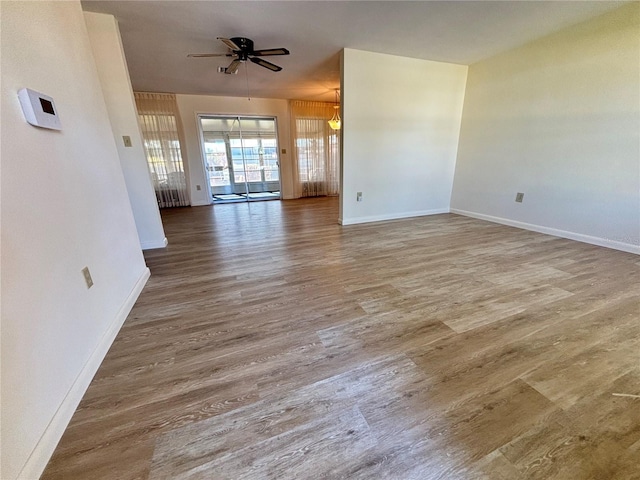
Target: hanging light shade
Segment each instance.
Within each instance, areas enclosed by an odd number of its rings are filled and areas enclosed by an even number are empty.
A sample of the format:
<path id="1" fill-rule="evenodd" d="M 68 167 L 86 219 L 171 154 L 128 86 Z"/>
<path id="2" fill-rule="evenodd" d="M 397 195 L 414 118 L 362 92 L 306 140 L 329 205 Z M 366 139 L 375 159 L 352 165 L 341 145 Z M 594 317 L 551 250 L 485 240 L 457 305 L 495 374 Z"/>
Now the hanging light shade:
<path id="1" fill-rule="evenodd" d="M 328 122 L 331 129 L 336 130 L 341 130 L 341 119 L 339 113 L 340 106 L 339 103 L 339 94 L 338 90 L 335 91 L 336 99 L 336 105 L 334 105 L 334 113 L 332 118 Z"/>
<path id="2" fill-rule="evenodd" d="M 330 127 L 334 130 L 340 130 L 341 126 L 341 120 L 338 111 L 340 107 L 337 105 L 333 107 L 335 110 L 333 116 L 328 122 Z"/>

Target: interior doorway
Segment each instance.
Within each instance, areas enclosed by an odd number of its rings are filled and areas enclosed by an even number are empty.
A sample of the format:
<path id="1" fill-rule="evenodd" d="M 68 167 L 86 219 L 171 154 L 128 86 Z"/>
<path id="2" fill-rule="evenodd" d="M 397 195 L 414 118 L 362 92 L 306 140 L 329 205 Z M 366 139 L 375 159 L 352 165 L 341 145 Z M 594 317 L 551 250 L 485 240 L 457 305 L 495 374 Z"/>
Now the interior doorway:
<path id="1" fill-rule="evenodd" d="M 281 199 L 279 151 L 277 141 L 277 127 L 275 117 L 226 116 L 199 115 L 199 119 L 204 155 L 204 164 L 208 179 L 208 187 L 214 203 Z"/>

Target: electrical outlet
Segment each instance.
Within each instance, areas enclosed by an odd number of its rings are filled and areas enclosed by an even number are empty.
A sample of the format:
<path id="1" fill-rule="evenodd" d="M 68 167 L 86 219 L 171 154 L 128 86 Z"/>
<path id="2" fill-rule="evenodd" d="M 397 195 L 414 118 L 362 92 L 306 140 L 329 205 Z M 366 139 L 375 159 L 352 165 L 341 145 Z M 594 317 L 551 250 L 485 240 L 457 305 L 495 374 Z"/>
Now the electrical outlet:
<path id="1" fill-rule="evenodd" d="M 196 190 L 199 191 L 201 190 L 201 186 L 200 185 L 196 185 Z"/>
<path id="2" fill-rule="evenodd" d="M 130 136 L 123 136 L 123 142 L 125 147 L 132 147 L 132 143 L 131 138 Z"/>
<path id="3" fill-rule="evenodd" d="M 88 289 L 92 287 L 93 285 L 93 281 L 88 267 L 84 267 L 82 270 L 83 275 Z"/>
<path id="4" fill-rule="evenodd" d="M 287 151 L 284 147 L 282 150 L 281 148 L 281 153 L 284 154 L 288 153 L 287 152 Z"/>
<path id="5" fill-rule="evenodd" d="M 362 200 L 362 196 L 363 196 L 362 192 L 357 192 L 357 202 L 361 202 Z"/>
<path id="6" fill-rule="evenodd" d="M 523 201 L 524 193 L 518 192 L 516 196 L 515 202 L 522 203 Z"/>

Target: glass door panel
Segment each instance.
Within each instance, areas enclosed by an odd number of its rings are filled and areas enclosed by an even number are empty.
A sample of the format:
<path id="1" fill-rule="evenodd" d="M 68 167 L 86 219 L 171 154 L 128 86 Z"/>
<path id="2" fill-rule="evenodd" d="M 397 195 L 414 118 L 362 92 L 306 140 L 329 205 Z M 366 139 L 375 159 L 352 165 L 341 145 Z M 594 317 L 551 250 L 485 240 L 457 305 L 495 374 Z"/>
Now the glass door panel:
<path id="1" fill-rule="evenodd" d="M 264 174 L 264 182 L 279 182 L 279 168 L 277 142 L 275 138 L 264 138 L 262 142 L 261 163 Z"/>
<path id="2" fill-rule="evenodd" d="M 275 118 L 200 116 L 200 120 L 205 156 L 205 168 L 209 177 L 209 185 L 214 201 L 245 200 L 259 200 L 280 198 L 280 185 L 279 162 L 276 125 Z"/>
<path id="3" fill-rule="evenodd" d="M 223 187 L 230 187 L 230 181 L 226 145 L 223 138 L 211 138 L 205 140 L 205 160 L 206 170 L 208 174 L 211 188 Z"/>

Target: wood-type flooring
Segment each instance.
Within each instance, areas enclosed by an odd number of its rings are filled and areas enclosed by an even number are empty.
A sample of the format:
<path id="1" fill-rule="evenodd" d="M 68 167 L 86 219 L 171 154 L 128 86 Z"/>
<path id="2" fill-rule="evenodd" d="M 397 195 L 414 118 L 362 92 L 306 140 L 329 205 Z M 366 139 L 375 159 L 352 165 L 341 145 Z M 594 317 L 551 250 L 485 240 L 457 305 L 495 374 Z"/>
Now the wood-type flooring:
<path id="1" fill-rule="evenodd" d="M 398 479 L 563 479 L 640 479 L 640 256 L 450 214 L 341 227 L 337 222 L 337 199 L 321 198 L 164 210 L 162 214 L 169 247 L 145 253 L 151 277 L 85 395 L 43 475 L 43 479 Z"/>

